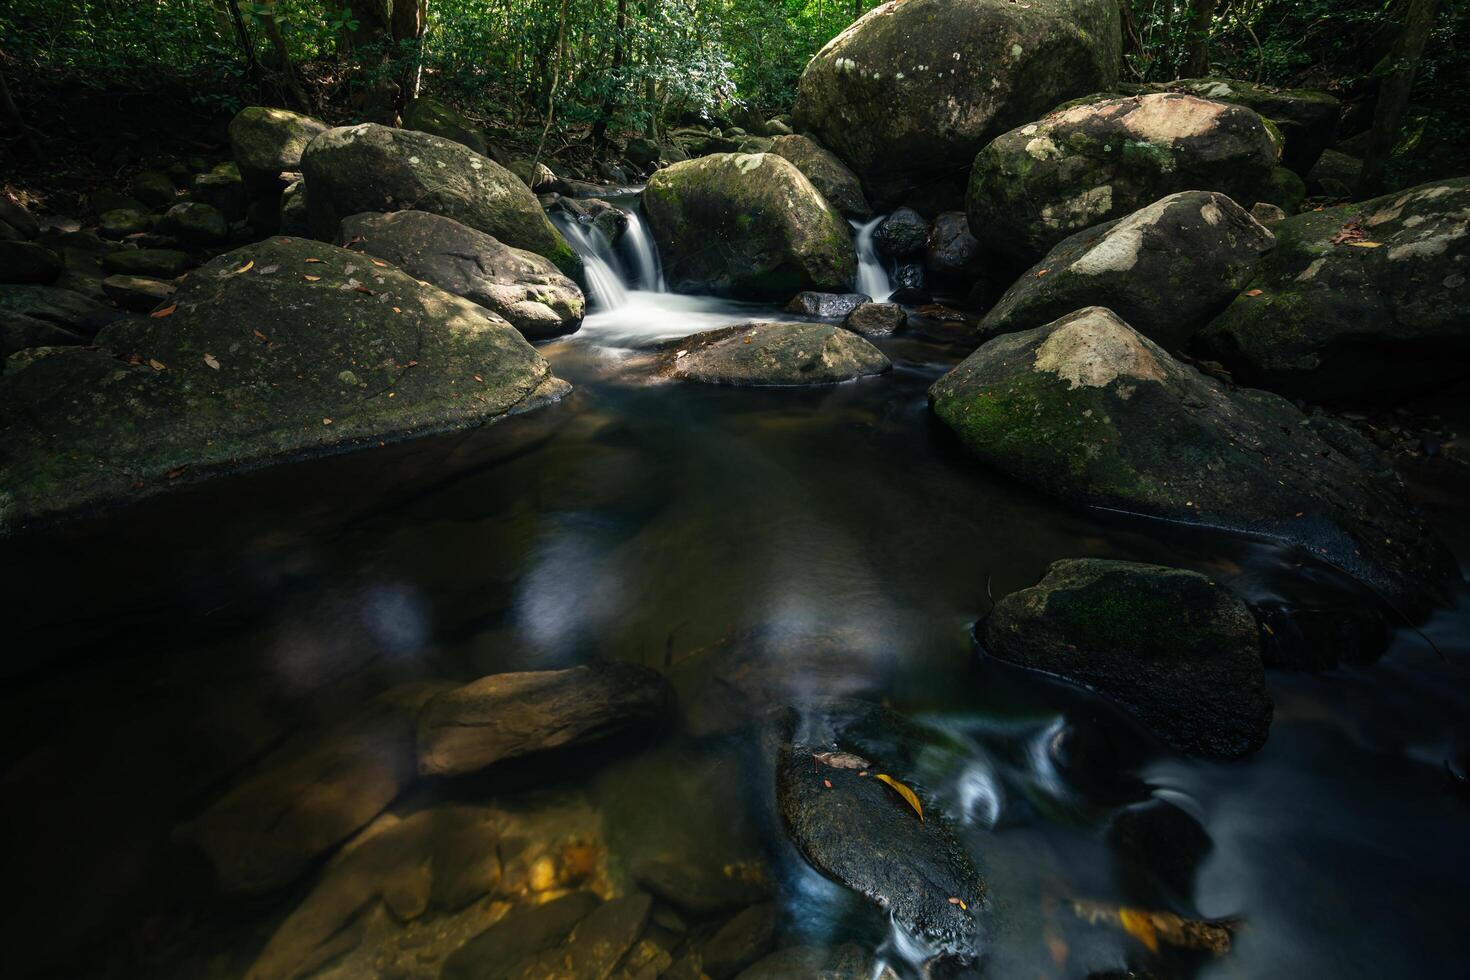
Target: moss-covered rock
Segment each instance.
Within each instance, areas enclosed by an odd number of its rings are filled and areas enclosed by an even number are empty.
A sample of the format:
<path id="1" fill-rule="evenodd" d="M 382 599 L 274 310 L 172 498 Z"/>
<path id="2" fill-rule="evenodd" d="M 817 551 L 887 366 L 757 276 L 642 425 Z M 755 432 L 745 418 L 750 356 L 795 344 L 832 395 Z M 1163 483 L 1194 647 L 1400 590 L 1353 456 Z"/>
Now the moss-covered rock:
<path id="1" fill-rule="evenodd" d="M 377 444 L 383 440 L 480 425 L 541 406 L 568 390 L 534 349 L 508 323 L 479 306 L 418 281 L 397 269 L 374 266 L 360 254 L 313 241 L 284 238 L 251 245 L 220 256 L 186 278 L 173 298 L 172 313 L 112 324 L 96 340 L 105 350 L 74 350 L 40 359 L 0 380 L 0 440 L 8 450 L 0 470 L 0 529 L 11 529 L 33 519 L 146 495 L 184 479 L 208 477 L 274 461 Z"/>
<path id="2" fill-rule="evenodd" d="M 851 290 L 856 275 L 856 256 L 848 224 L 793 163 L 775 154 L 717 154 L 670 166 L 651 177 L 642 200 L 643 211 L 659 249 L 666 279 L 676 291 L 711 293 L 757 299 L 784 299 L 801 290 L 844 292 Z"/>
<path id="3" fill-rule="evenodd" d="M 444 216 L 418 211 L 405 211 L 388 214 L 369 212 L 344 219 L 341 234 L 348 247 L 386 261 L 411 275 L 478 304 L 505 318 L 529 339 L 544 339 L 573 332 L 581 325 L 586 299 L 576 284 L 561 273 L 550 260 L 525 250 L 509 247 L 490 236 Z"/>
<path id="4" fill-rule="evenodd" d="M 1353 197 L 1356 192 L 1363 165 L 1363 159 L 1335 149 L 1327 149 L 1321 155 L 1308 176 L 1308 190 L 1313 193 L 1334 199 L 1345 199 Z"/>
<path id="5" fill-rule="evenodd" d="M 1001 0 L 905 0 L 878 5 L 819 51 L 801 75 L 794 112 L 799 129 L 809 131 L 860 175 L 872 204 L 887 208 L 912 188 L 962 173 L 987 140 L 1050 109 L 1062 100 L 1111 87 L 1120 67 L 1121 38 L 1118 6 L 1107 0 L 1033 0 L 1025 4 Z"/>
<path id="6" fill-rule="evenodd" d="M 326 124 L 314 118 L 280 108 L 253 106 L 241 110 L 230 122 L 228 132 L 232 153 L 242 178 L 253 193 L 277 194 L 284 185 L 280 177 L 283 172 L 299 172 L 304 150 L 314 138 L 328 128 Z"/>
<path id="7" fill-rule="evenodd" d="M 146 276 L 115 274 L 101 280 L 101 287 L 105 296 L 121 308 L 138 312 L 151 312 L 164 303 L 175 291 L 174 285 L 164 280 Z"/>
<path id="8" fill-rule="evenodd" d="M 872 216 L 872 211 L 856 175 L 833 154 L 814 140 L 804 135 L 782 135 L 769 140 L 770 151 L 791 161 L 839 212 L 849 219 L 866 220 Z"/>
<path id="9" fill-rule="evenodd" d="M 1278 144 L 1261 117 L 1245 107 L 1167 92 L 1072 105 L 998 137 L 977 155 L 970 180 L 967 204 L 972 234 L 999 253 L 1029 264 L 1071 234 L 1137 210 L 1169 194 L 1187 190 L 1222 191 L 1246 209 L 1260 199 L 1280 204 L 1284 168 L 1277 166 Z"/>
<path id="10" fill-rule="evenodd" d="M 508 169 L 458 143 L 425 133 L 371 124 L 331 129 L 314 140 L 302 157 L 302 168 L 309 190 L 307 202 L 311 223 L 318 237 L 335 241 L 341 218 L 368 211 L 418 210 L 447 216 L 511 245 L 537 253 L 553 261 L 563 273 L 577 277 L 582 264 L 550 222 L 530 189 Z"/>
<path id="11" fill-rule="evenodd" d="M 202 173 L 194 174 L 191 179 L 190 196 L 192 200 L 215 207 L 224 215 L 227 221 L 239 221 L 245 217 L 248 200 L 245 185 L 237 166 L 231 162 Z"/>
<path id="12" fill-rule="evenodd" d="M 1230 758 L 1252 753 L 1265 742 L 1273 710 L 1266 689 L 1257 623 L 1244 603 L 1207 577 L 1187 570 L 1109 560 L 1083 559 L 1054 562 L 1040 584 L 1000 598 L 983 627 L 986 653 L 1009 662 L 1062 677 L 1119 702 L 1178 750 L 1195 755 Z"/>
<path id="13" fill-rule="evenodd" d="M 149 207 L 160 208 L 168 206 L 176 199 L 177 189 L 169 175 L 156 171 L 144 171 L 135 175 L 130 182 L 130 190 L 132 195 Z"/>
<path id="14" fill-rule="evenodd" d="M 193 263 L 188 253 L 172 249 L 140 249 L 122 248 L 104 254 L 101 259 L 101 268 L 110 274 L 148 276 L 171 279 L 183 274 Z"/>
<path id="15" fill-rule="evenodd" d="M 1248 389 L 1232 390 L 1177 361 L 1104 308 L 1091 307 L 1030 331 L 1002 335 L 988 342 L 930 389 L 931 408 L 973 454 L 1009 475 L 1070 502 L 1239 532 L 1290 544 L 1362 581 L 1400 609 L 1421 609 L 1443 595 L 1446 581 L 1458 575 L 1449 553 L 1403 499 L 1402 487 L 1365 441 L 1329 421 L 1306 416 L 1281 397 Z"/>
<path id="16" fill-rule="evenodd" d="M 293 182 L 284 189 L 279 202 L 277 227 L 280 234 L 295 237 L 310 237 L 311 229 L 307 203 L 307 191 L 304 180 L 298 180 Z"/>
<path id="17" fill-rule="evenodd" d="M 153 225 L 152 217 L 143 211 L 131 209 L 114 209 L 102 213 L 98 218 L 97 233 L 104 238 L 118 240 L 146 231 Z"/>
<path id="18" fill-rule="evenodd" d="M 1118 221 L 1105 223 L 1065 239 L 1015 282 L 981 322 L 981 333 L 988 336 L 1038 327 L 1086 306 L 1106 306 L 1147 337 L 1171 351 L 1185 350 L 1194 334 L 1222 310 L 1244 289 L 1262 255 L 1275 246 L 1274 236 L 1224 194 L 1188 190 L 1169 196 Z"/>
<path id="19" fill-rule="evenodd" d="M 1280 245 L 1261 265 L 1249 288 L 1201 334 L 1206 349 L 1233 368 L 1242 380 L 1315 401 L 1342 403 L 1382 401 L 1426 391 L 1450 381 L 1470 377 L 1470 178 L 1432 183 L 1364 202 L 1301 214 L 1272 225 Z"/>
<path id="20" fill-rule="evenodd" d="M 420 97 L 410 101 L 403 109 L 403 128 L 427 133 L 449 139 L 461 144 L 481 155 L 490 156 L 488 145 L 483 133 L 470 119 L 452 108 L 433 98 Z"/>
<path id="21" fill-rule="evenodd" d="M 185 202 L 174 205 L 159 218 L 155 229 L 159 234 L 173 238 L 189 247 L 206 248 L 223 244 L 228 237 L 229 231 L 228 223 L 223 213 L 213 206 L 198 202 Z"/>
<path id="22" fill-rule="evenodd" d="M 829 384 L 882 373 L 892 367 L 887 357 L 861 337 L 838 326 L 824 323 L 754 322 L 699 334 L 666 344 L 659 358 L 659 373 L 678 380 L 737 386 Z"/>

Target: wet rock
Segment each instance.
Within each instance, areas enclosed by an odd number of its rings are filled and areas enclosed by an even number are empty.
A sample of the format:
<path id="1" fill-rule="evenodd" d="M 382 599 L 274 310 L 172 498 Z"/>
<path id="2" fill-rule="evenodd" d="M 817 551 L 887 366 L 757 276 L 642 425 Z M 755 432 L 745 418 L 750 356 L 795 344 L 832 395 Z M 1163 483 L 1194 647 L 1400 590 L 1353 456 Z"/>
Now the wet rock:
<path id="1" fill-rule="evenodd" d="M 280 108 L 253 106 L 242 110 L 229 122 L 228 133 L 233 157 L 242 178 L 252 193 L 274 196 L 286 183 L 282 178 L 283 172 L 295 173 L 301 171 L 303 153 L 312 140 L 328 128 L 326 124 L 314 118 Z"/>
<path id="2" fill-rule="evenodd" d="M 414 435 L 479 425 L 546 405 L 569 389 L 512 326 L 484 309 L 392 269 L 374 267 L 359 254 L 317 242 L 274 238 L 221 256 L 188 276 L 174 296 L 176 311 L 164 318 L 141 318 L 103 330 L 97 342 L 115 354 L 135 354 L 143 364 L 128 364 L 100 351 L 74 351 L 39 361 L 0 382 L 0 434 L 10 451 L 1 469 L 8 494 L 0 505 L 0 528 L 82 507 L 129 500 L 166 488 L 181 476 L 208 477 L 246 467 Z"/>
<path id="3" fill-rule="evenodd" d="M 884 303 L 865 302 L 852 310 L 843 322 L 844 327 L 864 337 L 888 336 L 903 330 L 907 320 L 907 315 L 902 306 L 892 302 Z"/>
<path id="4" fill-rule="evenodd" d="M 1294 195 L 1279 195 L 1278 145 L 1263 119 L 1247 108 L 1179 94 L 1164 93 L 1083 103 L 1056 111 L 996 138 L 975 157 L 967 200 L 971 232 L 999 254 L 1029 264 L 1074 233 L 1130 213 L 1173 193 L 1189 190 L 1221 191 L 1245 208 L 1263 199 L 1293 210 L 1301 199 L 1300 180 L 1285 172 L 1298 185 Z"/>
<path id="5" fill-rule="evenodd" d="M 173 182 L 167 175 L 156 171 L 144 171 L 134 176 L 130 184 L 131 194 L 146 205 L 155 208 L 162 208 L 171 205 L 177 197 L 177 191 Z"/>
<path id="6" fill-rule="evenodd" d="M 647 923 L 652 903 L 651 897 L 640 893 L 610 900 L 600 905 L 579 922 L 562 948 L 545 952 L 521 963 L 509 975 L 514 980 L 604 980 L 638 939 Z"/>
<path id="7" fill-rule="evenodd" d="M 811 138 L 803 135 L 780 135 L 770 141 L 769 151 L 790 160 L 842 216 L 863 222 L 872 216 L 872 209 L 865 197 L 857 177 L 835 155 Z"/>
<path id="8" fill-rule="evenodd" d="M 0 285 L 0 357 L 26 348 L 85 344 L 99 329 L 122 316 L 117 310 L 69 289 L 40 285 Z"/>
<path id="9" fill-rule="evenodd" d="M 228 223 L 244 219 L 248 203 L 246 188 L 237 166 L 233 164 L 223 164 L 208 172 L 196 174 L 192 178 L 190 188 L 190 199 L 215 208 L 222 214 Z"/>
<path id="10" fill-rule="evenodd" d="M 1275 237 L 1224 194 L 1188 190 L 1165 198 L 1120 220 L 1094 227 L 1065 239 L 1018 279 L 982 320 L 981 333 L 987 336 L 1038 327 L 1086 306 L 1104 306 L 1167 350 L 1185 350 L 1194 334 L 1224 309 L 1245 287 L 1262 256 L 1275 245 Z"/>
<path id="11" fill-rule="evenodd" d="M 177 278 L 194 264 L 187 252 L 171 249 L 135 249 L 123 248 L 106 253 L 101 260 L 102 269 L 111 274 L 135 276 L 148 276 L 167 279 Z"/>
<path id="12" fill-rule="evenodd" d="M 124 309 L 145 313 L 152 311 L 175 293 L 175 285 L 164 280 L 143 276 L 114 274 L 103 279 L 101 285 L 105 296 Z"/>
<path id="13" fill-rule="evenodd" d="M 990 656 L 1070 680 L 1124 705 L 1146 725 L 1179 750 L 1198 756 L 1233 758 L 1254 752 L 1265 742 L 1271 718 L 1256 622 L 1245 604 L 1205 576 L 1187 570 L 1098 559 L 1056 561 L 1039 584 L 999 599 L 984 626 L 984 644 Z"/>
<path id="14" fill-rule="evenodd" d="M 656 671 L 629 663 L 605 663 L 554 671 L 517 672 L 491 675 L 439 696 L 427 704 L 419 721 L 418 748 L 419 771 L 428 775 L 457 775 L 473 772 L 503 760 L 543 750 L 577 744 L 661 720 L 668 706 L 667 684 Z"/>
<path id="15" fill-rule="evenodd" d="M 586 300 L 575 282 L 564 276 L 550 260 L 529 251 L 506 246 L 494 238 L 447 217 L 419 211 L 402 211 L 388 214 L 373 212 L 347 217 L 342 223 L 341 236 L 347 247 L 382 259 L 410 274 L 501 315 L 529 339 L 538 340 L 573 332 L 581 325 Z"/>
<path id="16" fill-rule="evenodd" d="M 1470 376 L 1470 177 L 1428 184 L 1364 202 L 1300 214 L 1272 226 L 1279 247 L 1261 264 L 1248 289 L 1200 335 L 1205 350 L 1232 369 L 1238 379 L 1310 401 L 1337 403 L 1395 401 Z"/>
<path id="17" fill-rule="evenodd" d="M 1153 799 L 1119 810 L 1107 829 L 1107 840 L 1118 859 L 1120 873 L 1133 903 L 1168 907 L 1191 902 L 1193 895 L 1196 872 L 1213 848 L 1213 841 L 1197 820 L 1180 808 L 1161 799 Z"/>
<path id="18" fill-rule="evenodd" d="M 874 246 L 881 254 L 891 258 L 902 258 L 919 254 L 926 248 L 930 223 L 916 211 L 910 208 L 903 207 L 896 210 L 881 222 L 874 233 Z"/>
<path id="19" fill-rule="evenodd" d="M 843 319 L 860 306 L 871 302 L 871 297 L 858 293 L 846 293 L 840 294 L 805 291 L 797 294 L 784 308 L 785 312 L 802 316 L 838 320 Z"/>
<path id="20" fill-rule="evenodd" d="M 1386 612 L 1370 599 L 1363 601 L 1348 596 L 1340 601 L 1317 601 L 1299 606 L 1280 602 L 1268 602 L 1254 607 L 1255 614 L 1263 626 L 1263 659 L 1268 667 L 1305 670 L 1324 670 L 1342 663 L 1367 663 L 1376 659 L 1387 649 L 1393 634 Z"/>
<path id="21" fill-rule="evenodd" d="M 856 944 L 845 944 L 837 947 L 807 946 L 786 947 L 768 955 L 739 974 L 738 980 L 871 980 L 897 980 L 890 966 L 877 966 L 871 953 Z"/>
<path id="22" fill-rule="evenodd" d="M 435 99 L 422 96 L 409 101 L 402 111 L 403 128 L 427 133 L 457 142 L 483 156 L 490 156 L 489 149 L 483 133 L 469 118 Z"/>
<path id="23" fill-rule="evenodd" d="M 1093 306 L 1034 330 L 1000 336 L 988 342 L 930 389 L 931 407 L 971 452 L 1007 474 L 1071 502 L 1257 535 L 1297 546 L 1360 581 L 1405 611 L 1433 603 L 1456 570 L 1442 544 L 1405 502 L 1397 479 L 1368 464 L 1372 448 L 1268 392 L 1232 389 L 1180 363 L 1108 311 Z"/>
<path id="24" fill-rule="evenodd" d="M 557 207 L 571 215 L 583 225 L 590 225 L 603 235 L 609 243 L 616 244 L 627 230 L 628 224 L 628 215 L 620 209 L 605 201 L 595 198 L 568 198 L 564 197 L 557 200 Z"/>
<path id="25" fill-rule="evenodd" d="M 979 243 L 970 232 L 965 213 L 951 211 L 939 214 L 935 219 L 930 230 L 924 253 L 925 268 L 933 276 L 967 283 L 979 270 L 981 256 Z"/>
<path id="26" fill-rule="evenodd" d="M 964 169 L 989 138 L 1065 100 L 1109 87 L 1118 79 L 1121 43 L 1118 7 L 1102 0 L 1034 0 L 1026 5 L 998 0 L 907 0 L 876 7 L 819 51 L 802 73 L 793 112 L 800 129 L 809 131 L 857 172 L 873 203 L 886 206 L 896 202 L 905 191 Z"/>
<path id="27" fill-rule="evenodd" d="M 52 250 L 34 242 L 13 240 L 0 241 L 0 283 L 19 283 L 42 284 L 53 281 L 63 270 L 62 260 Z"/>
<path id="28" fill-rule="evenodd" d="M 505 980 L 520 963 L 555 947 L 585 918 L 602 903 L 594 893 L 582 891 L 569 894 L 544 904 L 514 909 L 502 919 L 469 941 L 446 960 L 441 974 L 442 980 Z"/>
<path id="29" fill-rule="evenodd" d="M 644 214 L 660 252 L 665 276 L 674 291 L 711 293 L 754 299 L 782 299 L 803 290 L 842 292 L 851 289 L 856 274 L 856 257 L 848 224 L 794 164 L 777 154 L 717 154 L 667 167 L 651 177 L 642 199 Z"/>
<path id="30" fill-rule="evenodd" d="M 506 168 L 458 143 L 421 132 L 394 129 L 372 123 L 329 130 L 314 140 L 302 156 L 301 166 L 309 191 L 307 202 L 313 228 L 322 239 L 335 241 L 342 218 L 368 211 L 397 211 L 407 207 L 452 218 L 514 247 L 523 248 L 552 260 L 565 275 L 580 275 L 581 263 L 551 224 L 530 189 Z"/>
<path id="31" fill-rule="evenodd" d="M 775 751 L 776 804 L 782 823 L 799 852 L 817 871 L 869 900 L 931 946 L 940 957 L 972 960 L 980 950 L 979 917 L 985 902 L 985 885 L 944 815 L 905 769 L 902 750 L 880 756 L 871 750 L 878 741 L 907 742 L 914 727 L 904 718 L 877 706 L 837 702 L 814 702 L 787 709 L 778 723 L 783 740 Z M 924 806 L 923 820 L 893 788 L 875 778 L 881 772 L 915 790 Z M 850 766 L 820 760 L 817 755 L 837 752 L 857 755 Z M 865 730 L 868 739 L 855 739 L 853 729 Z M 917 745 L 905 747 L 910 759 Z M 871 768 L 852 767 L 870 762 Z"/>
<path id="32" fill-rule="evenodd" d="M 116 209 L 101 214 L 98 221 L 98 234 L 104 238 L 117 240 L 147 231 L 152 225 L 152 218 L 142 211 L 126 209 Z"/>
<path id="33" fill-rule="evenodd" d="M 219 210 L 207 204 L 192 202 L 185 202 L 173 206 L 159 218 L 155 230 L 160 234 L 174 238 L 185 245 L 198 248 L 205 248 L 223 244 L 228 238 L 228 222 Z"/>
<path id="34" fill-rule="evenodd" d="M 729 980 L 769 952 L 774 942 L 778 915 L 777 906 L 773 903 L 763 903 L 746 909 L 729 920 L 703 944 L 701 951 L 704 972 L 713 980 Z"/>
<path id="35" fill-rule="evenodd" d="M 964 311 L 938 303 L 925 303 L 909 310 L 907 324 L 909 330 L 942 342 L 956 342 L 973 343 L 978 324 L 975 316 Z"/>
<path id="36" fill-rule="evenodd" d="M 892 365 L 882 353 L 858 336 L 833 324 L 754 322 L 699 334 L 665 345 L 659 357 L 659 373 L 674 379 L 735 386 L 829 384 L 886 372 Z"/>

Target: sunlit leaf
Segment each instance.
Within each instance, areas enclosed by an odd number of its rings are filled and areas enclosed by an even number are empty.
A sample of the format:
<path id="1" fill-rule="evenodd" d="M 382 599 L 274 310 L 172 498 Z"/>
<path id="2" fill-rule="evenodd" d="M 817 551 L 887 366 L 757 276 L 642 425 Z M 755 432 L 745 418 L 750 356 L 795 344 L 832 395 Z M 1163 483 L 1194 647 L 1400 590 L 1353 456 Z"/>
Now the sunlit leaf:
<path id="1" fill-rule="evenodd" d="M 254 260 L 249 260 L 241 267 L 233 271 L 232 275 L 240 275 L 250 270 L 254 265 Z"/>
<path id="2" fill-rule="evenodd" d="M 901 782 L 886 774 L 878 773 L 875 778 L 887 785 L 891 788 L 913 808 L 922 823 L 924 819 L 923 808 L 916 794 L 908 787 Z"/>

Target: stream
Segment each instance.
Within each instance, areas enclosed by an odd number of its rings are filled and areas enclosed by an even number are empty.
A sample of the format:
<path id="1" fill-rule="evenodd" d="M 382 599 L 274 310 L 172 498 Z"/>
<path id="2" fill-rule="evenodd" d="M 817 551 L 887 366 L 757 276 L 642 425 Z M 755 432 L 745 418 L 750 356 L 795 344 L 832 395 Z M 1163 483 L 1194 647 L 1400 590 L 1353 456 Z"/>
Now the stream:
<path id="1" fill-rule="evenodd" d="M 1470 749 L 1470 593 L 1394 638 L 1379 661 L 1317 673 L 1267 672 L 1276 716 L 1265 748 L 1241 763 L 1208 763 L 1174 755 L 1102 698 L 978 656 L 971 632 L 996 598 L 1035 583 L 1054 559 L 1095 556 L 1164 563 L 1205 571 L 1254 603 L 1293 605 L 1341 594 L 1342 585 L 1278 546 L 1063 506 L 976 465 L 930 417 L 925 391 L 967 352 L 905 335 L 874 341 L 894 363 L 892 374 L 829 387 L 737 389 L 634 381 L 624 366 L 658 342 L 778 312 L 769 307 L 666 292 L 656 252 L 635 212 L 617 249 L 559 214 L 555 220 L 587 263 L 592 308 L 579 332 L 539 348 L 576 391 L 559 405 L 493 427 L 278 468 L 182 489 L 118 512 L 0 541 L 10 611 L 3 700 L 6 867 L 13 897 L 3 936 L 16 976 L 242 978 L 310 883 L 245 898 L 223 895 L 178 830 L 281 745 L 307 744 L 387 690 L 608 659 L 648 665 L 671 678 L 684 720 L 710 712 L 708 674 L 740 647 L 796 693 L 866 695 L 952 736 L 958 752 L 923 787 L 950 818 L 990 889 L 985 956 L 956 977 L 1426 978 L 1462 975 L 1469 955 L 1467 802 L 1449 774 Z M 780 945 L 858 945 L 899 977 L 925 977 L 923 950 L 795 856 L 770 812 L 769 786 L 749 732 L 697 737 L 681 726 L 565 751 L 461 783 L 418 781 L 392 804 L 395 814 L 460 804 L 491 807 L 521 848 L 529 892 L 551 894 L 572 884 L 620 893 L 640 860 L 767 868 Z M 301 976 L 431 978 L 487 908 L 479 904 L 406 925 L 382 910 L 362 916 L 356 943 Z M 1165 909 L 1190 918 L 1241 920 L 1231 952 L 1218 958 L 1151 951 L 1092 907 Z M 1203 831 L 1129 842 L 1116 831 L 1120 812 L 1164 800 Z M 1415 489 L 1464 564 L 1470 549 L 1470 507 L 1425 485 Z M 886 299 L 888 278 L 870 243 L 876 221 L 858 228 L 861 291 Z M 837 644 L 849 654 L 847 673 L 811 671 L 792 652 Z M 79 963 L 61 974 L 41 970 L 62 951 Z"/>

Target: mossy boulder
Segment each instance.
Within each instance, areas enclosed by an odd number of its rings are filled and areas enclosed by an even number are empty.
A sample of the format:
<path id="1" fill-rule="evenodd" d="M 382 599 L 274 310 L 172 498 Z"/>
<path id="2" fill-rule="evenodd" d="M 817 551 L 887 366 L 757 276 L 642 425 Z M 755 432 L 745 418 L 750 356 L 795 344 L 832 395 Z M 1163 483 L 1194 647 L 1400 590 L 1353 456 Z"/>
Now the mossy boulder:
<path id="1" fill-rule="evenodd" d="M 102 349 L 72 350 L 40 359 L 0 380 L 0 439 L 9 450 L 0 468 L 0 530 L 93 505 L 130 500 L 178 483 L 277 461 L 377 444 L 384 440 L 478 426 L 538 407 L 564 394 L 568 387 L 513 327 L 492 313 L 390 267 L 375 267 L 357 253 L 305 239 L 275 238 L 221 255 L 184 279 L 167 314 L 111 324 L 96 337 Z"/>
<path id="2" fill-rule="evenodd" d="M 232 154 L 243 180 L 253 193 L 275 194 L 283 188 L 282 173 L 300 172 L 303 153 L 311 141 L 328 128 L 326 124 L 312 117 L 279 108 L 252 106 L 242 110 L 229 122 L 228 133 Z"/>
<path id="3" fill-rule="evenodd" d="M 486 308 L 505 318 L 529 339 L 542 339 L 574 332 L 581 324 L 586 302 L 579 286 L 560 272 L 550 260 L 528 251 L 507 246 L 492 237 L 444 216 L 418 211 L 386 213 L 369 212 L 343 220 L 341 238 L 350 248 L 388 262 L 415 277 Z"/>
<path id="4" fill-rule="evenodd" d="M 1256 751 L 1266 740 L 1273 710 L 1267 695 L 1258 626 L 1246 604 L 1206 576 L 1187 570 L 1103 559 L 1081 559 L 1055 562 L 1039 584 L 1001 598 L 983 625 L 985 652 L 1004 661 L 1065 678 L 1124 705 L 1146 725 L 1180 751 L 1206 757 L 1234 758 Z"/>
<path id="5" fill-rule="evenodd" d="M 483 133 L 468 117 L 439 101 L 428 97 L 419 97 L 410 101 L 402 110 L 403 128 L 427 133 L 449 139 L 461 144 L 481 155 L 490 156 L 488 145 Z"/>
<path id="6" fill-rule="evenodd" d="M 850 227 L 794 163 L 776 154 L 716 154 L 661 169 L 650 179 L 642 199 L 643 212 L 659 249 L 666 279 L 675 291 L 712 293 L 752 299 L 782 300 L 802 290 L 848 292 L 853 286 L 857 265 Z"/>
<path id="7" fill-rule="evenodd" d="M 121 308 L 138 312 L 150 312 L 161 306 L 175 291 L 175 286 L 167 281 L 147 276 L 114 274 L 103 279 L 100 285 L 105 296 Z"/>
<path id="8" fill-rule="evenodd" d="M 981 321 L 981 333 L 987 336 L 1035 328 L 1086 306 L 1106 306 L 1147 337 L 1170 351 L 1186 350 L 1193 335 L 1223 309 L 1244 289 L 1262 256 L 1276 244 L 1272 233 L 1226 196 L 1217 192 L 1187 191 L 1169 196 L 1118 221 L 1108 222 L 1065 239 L 1018 279 Z"/>
<path id="9" fill-rule="evenodd" d="M 834 154 L 809 137 L 802 135 L 781 135 L 769 140 L 769 151 L 790 160 L 842 215 L 850 219 L 864 221 L 872 216 L 872 209 L 865 197 L 857 176 Z"/>
<path id="10" fill-rule="evenodd" d="M 104 238 L 118 240 L 147 231 L 153 224 L 152 216 L 140 210 L 126 209 L 114 209 L 102 213 L 98 218 L 97 233 Z"/>
<path id="11" fill-rule="evenodd" d="M 172 238 L 189 247 L 204 248 L 221 245 L 227 240 L 229 233 L 228 223 L 223 213 L 211 205 L 198 202 L 184 202 L 172 206 L 158 220 L 155 229 L 159 234 Z"/>
<path id="12" fill-rule="evenodd" d="M 1030 264 L 1072 234 L 1130 213 L 1172 193 L 1188 190 L 1219 190 L 1247 209 L 1260 199 L 1276 203 L 1282 182 L 1296 178 L 1277 164 L 1279 145 L 1261 117 L 1248 108 L 1170 92 L 1083 103 L 1060 109 L 996 138 L 976 156 L 966 201 L 972 233 L 1001 255 Z"/>
<path id="13" fill-rule="evenodd" d="M 177 197 L 177 189 L 169 175 L 156 171 L 144 171 L 135 175 L 130 182 L 130 190 L 132 195 L 149 207 L 158 208 L 168 207 Z"/>
<path id="14" fill-rule="evenodd" d="M 903 0 L 877 6 L 823 47 L 802 72 L 793 113 L 799 130 L 809 131 L 859 175 L 871 202 L 882 209 L 898 202 L 906 191 L 964 172 L 980 147 L 997 134 L 1036 117 L 1064 100 L 1113 86 L 1120 68 L 1121 37 L 1118 5 L 1107 0 L 1033 0 L 1024 4 L 1001 0 Z"/>
<path id="15" fill-rule="evenodd" d="M 892 368 L 887 357 L 861 337 L 834 324 L 805 322 L 753 322 L 695 335 L 664 345 L 659 357 L 659 374 L 673 379 L 734 386 L 830 384 L 882 373 Z"/>
<path id="16" fill-rule="evenodd" d="M 1179 362 L 1106 309 L 1090 307 L 1033 330 L 1002 335 L 986 343 L 930 389 L 931 407 L 971 453 L 1007 474 L 1069 502 L 1247 534 L 1289 544 L 1359 580 L 1401 610 L 1421 610 L 1444 596 L 1447 580 L 1459 577 L 1450 554 L 1404 499 L 1402 486 L 1366 441 L 1335 422 L 1305 415 L 1280 396 L 1248 389 L 1233 390 Z"/>
<path id="17" fill-rule="evenodd" d="M 458 143 L 430 134 L 369 124 L 331 129 L 314 140 L 302 157 L 302 169 L 309 191 L 307 203 L 311 224 L 319 238 L 335 241 L 341 218 L 368 211 L 420 210 L 450 217 L 514 247 L 523 248 L 552 260 L 562 272 L 575 278 L 581 271 L 581 262 L 551 224 L 531 190 L 508 169 Z"/>
<path id="18" fill-rule="evenodd" d="M 150 276 L 171 279 L 183 274 L 194 263 L 188 253 L 173 249 L 139 249 L 123 248 L 105 253 L 101 259 L 101 268 L 110 274 Z"/>
<path id="19" fill-rule="evenodd" d="M 245 185 L 237 166 L 232 163 L 220 165 L 209 172 L 194 174 L 191 180 L 190 195 L 192 200 L 215 207 L 224 215 L 227 221 L 239 221 L 245 217 L 248 201 Z"/>
<path id="20" fill-rule="evenodd" d="M 1306 213 L 1272 224 L 1279 247 L 1265 259 L 1247 288 L 1201 335 L 1204 348 L 1233 369 L 1242 380 L 1313 401 L 1334 403 L 1387 402 L 1470 377 L 1470 177 L 1430 183 L 1368 201 Z"/>

